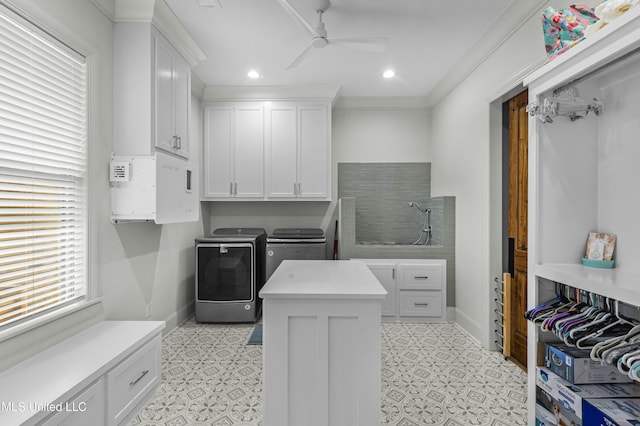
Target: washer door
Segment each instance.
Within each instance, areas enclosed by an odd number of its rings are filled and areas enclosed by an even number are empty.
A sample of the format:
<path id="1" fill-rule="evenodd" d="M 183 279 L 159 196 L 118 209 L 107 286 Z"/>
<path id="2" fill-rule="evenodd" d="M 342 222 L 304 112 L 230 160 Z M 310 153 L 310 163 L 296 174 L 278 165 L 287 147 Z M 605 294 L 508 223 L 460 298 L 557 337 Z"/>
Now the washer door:
<path id="1" fill-rule="evenodd" d="M 196 295 L 197 301 L 224 302 L 250 302 L 254 300 L 255 289 L 254 266 L 254 246 L 249 243 L 208 243 L 197 245 L 197 260 Z"/>

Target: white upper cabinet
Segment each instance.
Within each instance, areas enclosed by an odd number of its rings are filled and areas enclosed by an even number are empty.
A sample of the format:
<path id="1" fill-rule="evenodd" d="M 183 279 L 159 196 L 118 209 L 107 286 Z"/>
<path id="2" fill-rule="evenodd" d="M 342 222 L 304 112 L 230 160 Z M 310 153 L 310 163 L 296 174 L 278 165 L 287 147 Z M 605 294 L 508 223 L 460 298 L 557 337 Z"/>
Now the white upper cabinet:
<path id="1" fill-rule="evenodd" d="M 204 117 L 204 135 L 203 200 L 274 200 L 321 201 L 330 200 L 330 102 L 249 102 L 239 101 L 235 102 L 206 102 L 203 109 Z"/>
<path id="2" fill-rule="evenodd" d="M 114 152 L 118 155 L 152 155 L 156 148 L 184 158 L 189 158 L 189 144 L 190 86 L 191 70 L 189 65 L 162 35 L 149 23 L 127 22 L 117 22 L 114 26 Z"/>
<path id="3" fill-rule="evenodd" d="M 331 142 L 330 103 L 273 103 L 266 108 L 266 164 L 266 195 L 268 199 L 289 199 L 330 200 L 330 148 Z"/>
<path id="4" fill-rule="evenodd" d="M 204 178 L 203 199 L 260 199 L 264 198 L 263 174 L 264 154 L 264 114 L 262 105 L 243 103 L 239 104 L 227 103 L 217 103 L 204 105 Z"/>
<path id="5" fill-rule="evenodd" d="M 190 85 L 190 67 L 183 58 L 160 36 L 156 34 L 154 38 L 155 58 L 154 74 L 155 86 L 155 114 L 154 118 L 155 124 L 155 147 L 171 152 L 186 158 L 189 158 L 189 141 Z"/>

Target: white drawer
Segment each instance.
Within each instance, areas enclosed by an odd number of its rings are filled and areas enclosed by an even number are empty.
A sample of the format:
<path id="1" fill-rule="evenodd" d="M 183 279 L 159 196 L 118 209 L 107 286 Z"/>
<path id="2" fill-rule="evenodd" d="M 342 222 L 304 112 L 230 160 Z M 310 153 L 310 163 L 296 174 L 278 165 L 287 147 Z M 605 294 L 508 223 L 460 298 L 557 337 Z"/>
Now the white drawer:
<path id="1" fill-rule="evenodd" d="M 400 299 L 399 303 L 400 307 L 400 316 L 427 317 L 443 317 L 443 310 L 442 291 L 400 291 Z"/>
<path id="2" fill-rule="evenodd" d="M 135 352 L 107 374 L 107 391 L 108 398 L 107 405 L 109 424 L 119 424 L 126 419 L 131 410 L 153 391 L 160 381 L 161 337 L 159 335 Z"/>
<path id="3" fill-rule="evenodd" d="M 105 393 L 104 386 L 104 380 L 102 377 L 86 388 L 78 395 L 71 400 L 65 402 L 60 405 L 56 404 L 56 409 L 60 406 L 60 411 L 46 419 L 40 426 L 84 426 L 88 425 L 95 426 L 103 426 L 105 421 L 104 414 L 104 397 Z"/>
<path id="4" fill-rule="evenodd" d="M 443 278 L 442 267 L 438 265 L 400 264 L 399 267 L 399 281 L 400 289 L 431 290 L 442 290 Z"/>

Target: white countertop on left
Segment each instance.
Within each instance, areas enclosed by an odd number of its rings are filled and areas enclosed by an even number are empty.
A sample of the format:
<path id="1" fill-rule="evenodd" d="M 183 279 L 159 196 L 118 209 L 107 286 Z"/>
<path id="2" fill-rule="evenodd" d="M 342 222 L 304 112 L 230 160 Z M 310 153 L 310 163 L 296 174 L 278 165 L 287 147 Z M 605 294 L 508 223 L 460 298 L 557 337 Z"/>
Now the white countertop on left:
<path id="1" fill-rule="evenodd" d="M 342 260 L 284 260 L 269 279 L 258 295 L 263 299 L 272 298 L 316 298 L 323 299 L 330 298 L 349 299 L 353 298 L 364 299 L 382 299 L 388 294 L 373 274 L 364 263 Z"/>

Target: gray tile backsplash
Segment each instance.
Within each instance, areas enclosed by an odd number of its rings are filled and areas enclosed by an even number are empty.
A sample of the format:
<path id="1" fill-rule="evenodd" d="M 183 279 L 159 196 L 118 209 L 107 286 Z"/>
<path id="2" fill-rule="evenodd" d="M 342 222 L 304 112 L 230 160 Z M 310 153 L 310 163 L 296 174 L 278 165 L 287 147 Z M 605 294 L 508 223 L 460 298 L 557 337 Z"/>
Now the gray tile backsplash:
<path id="1" fill-rule="evenodd" d="M 431 163 L 338 163 L 338 198 L 352 197 L 356 199 L 356 242 L 361 243 L 391 243 L 410 244 L 417 239 L 424 223 L 423 214 L 408 205 L 409 201 L 420 202 L 430 198 L 431 178 Z"/>

